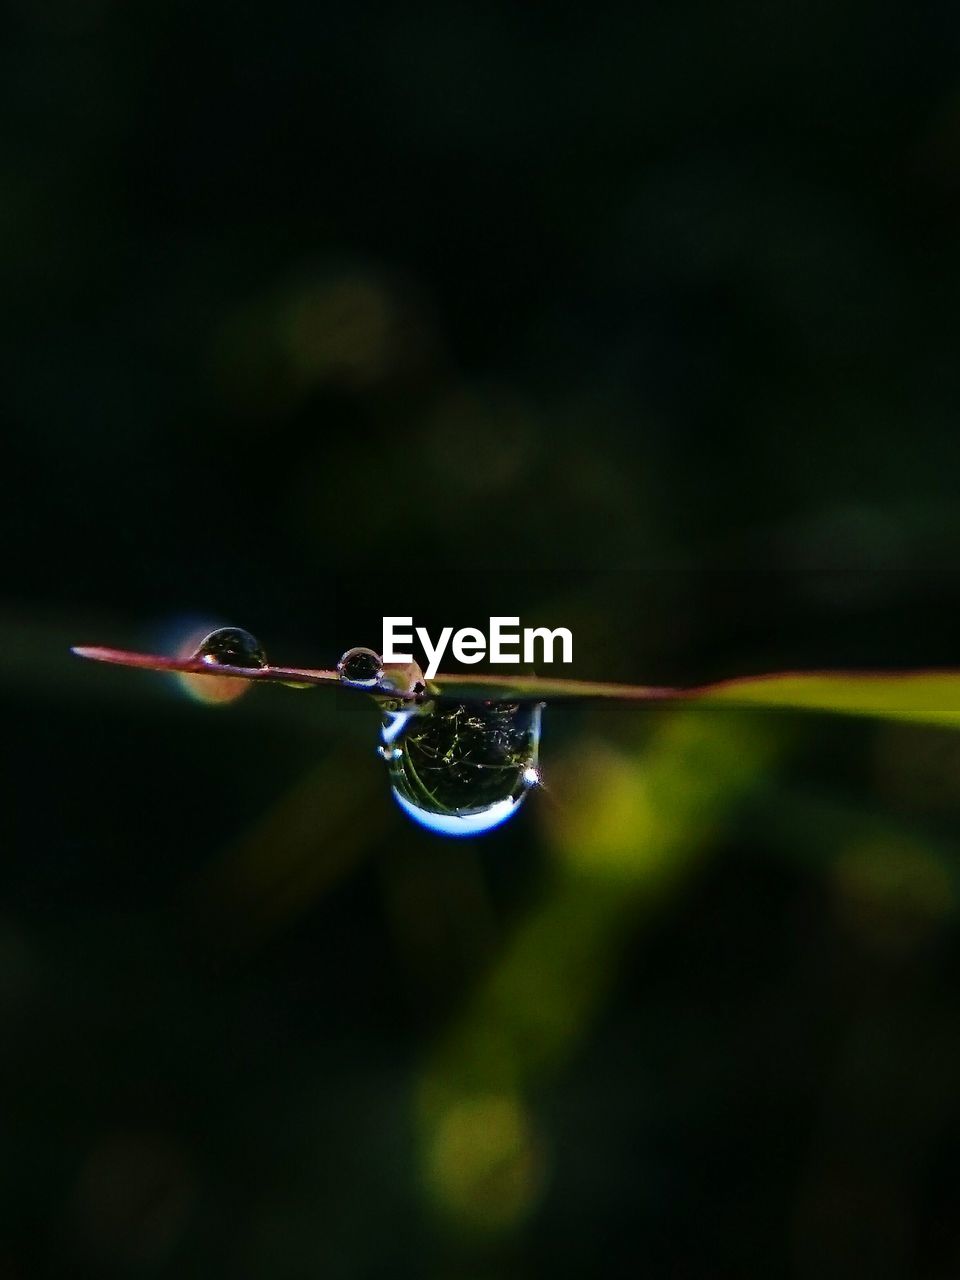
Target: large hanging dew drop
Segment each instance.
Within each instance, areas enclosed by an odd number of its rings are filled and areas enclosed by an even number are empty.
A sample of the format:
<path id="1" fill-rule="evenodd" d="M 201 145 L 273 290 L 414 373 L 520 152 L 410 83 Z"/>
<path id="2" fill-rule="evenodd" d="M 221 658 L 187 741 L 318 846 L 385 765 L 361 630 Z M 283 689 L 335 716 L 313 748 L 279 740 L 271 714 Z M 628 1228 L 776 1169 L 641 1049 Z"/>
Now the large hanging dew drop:
<path id="1" fill-rule="evenodd" d="M 267 664 L 266 655 L 258 640 L 250 633 L 240 628 L 224 627 L 210 632 L 200 642 L 195 652 L 195 656 L 210 664 L 252 669 L 264 668 Z"/>
<path id="2" fill-rule="evenodd" d="M 357 647 L 349 650 L 341 657 L 337 665 L 337 671 L 343 684 L 356 688 L 371 689 L 378 686 L 384 674 L 384 669 L 380 656 L 372 649 Z"/>
<path id="3" fill-rule="evenodd" d="M 418 707 L 384 711 L 380 753 L 387 763 L 393 794 L 402 809 L 424 827 L 444 835 L 465 836 L 487 832 L 514 815 L 528 792 L 540 782 L 538 763 L 542 704 L 459 703 L 436 701 Z"/>

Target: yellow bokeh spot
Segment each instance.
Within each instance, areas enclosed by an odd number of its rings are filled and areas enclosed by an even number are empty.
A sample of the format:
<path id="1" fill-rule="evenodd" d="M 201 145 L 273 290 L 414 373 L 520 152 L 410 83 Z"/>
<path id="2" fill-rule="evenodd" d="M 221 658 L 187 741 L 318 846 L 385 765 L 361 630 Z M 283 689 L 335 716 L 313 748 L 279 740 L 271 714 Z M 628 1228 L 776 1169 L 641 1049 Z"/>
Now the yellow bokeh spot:
<path id="1" fill-rule="evenodd" d="M 513 1227 L 528 1214 L 538 1200 L 543 1181 L 542 1170 L 543 1163 L 527 1112 L 517 1097 L 505 1092 L 450 1099 L 429 1121 L 426 1135 L 425 1176 L 430 1197 L 436 1207 L 460 1226 L 486 1232 L 495 1232 Z"/>
<path id="2" fill-rule="evenodd" d="M 571 863 L 631 877 L 648 868 L 640 866 L 657 854 L 649 838 L 656 821 L 643 771 L 637 757 L 624 755 L 601 743 L 587 743 L 579 748 L 576 756 L 550 771 L 553 794 L 563 797 L 554 807 L 544 806 L 543 819 L 550 825 L 553 841 L 559 853 Z"/>
<path id="3" fill-rule="evenodd" d="M 709 833 L 716 811 L 725 809 L 754 777 L 770 747 L 763 734 L 740 717 L 719 717 L 694 713 L 674 713 L 660 722 L 643 748 L 616 748 L 599 741 L 582 741 L 571 756 L 549 770 L 553 793 L 563 798 L 543 813 L 554 848 L 568 864 L 610 878 L 648 883 L 681 868 L 685 860 L 682 850 L 697 848 Z"/>

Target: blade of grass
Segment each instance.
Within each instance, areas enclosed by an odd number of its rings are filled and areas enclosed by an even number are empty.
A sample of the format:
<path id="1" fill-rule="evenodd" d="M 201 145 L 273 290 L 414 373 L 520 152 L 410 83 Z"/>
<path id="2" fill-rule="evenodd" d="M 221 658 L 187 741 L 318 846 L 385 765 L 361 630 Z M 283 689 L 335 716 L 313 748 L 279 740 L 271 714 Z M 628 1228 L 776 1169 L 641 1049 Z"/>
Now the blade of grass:
<path id="1" fill-rule="evenodd" d="M 694 702 L 709 705 L 805 711 L 862 716 L 960 728 L 960 670 L 929 669 L 908 671 L 790 672 L 737 678 L 684 689 L 564 679 L 440 674 L 426 688 L 431 696 L 444 698 L 552 702 L 599 700 L 626 703 Z M 200 658 L 172 658 L 101 647 L 75 647 L 73 653 L 92 660 L 145 669 L 306 686 L 340 684 L 335 670 L 268 666 L 258 669 L 212 664 Z M 386 665 L 383 691 L 399 701 L 416 701 L 421 695 L 412 688 L 408 667 Z"/>

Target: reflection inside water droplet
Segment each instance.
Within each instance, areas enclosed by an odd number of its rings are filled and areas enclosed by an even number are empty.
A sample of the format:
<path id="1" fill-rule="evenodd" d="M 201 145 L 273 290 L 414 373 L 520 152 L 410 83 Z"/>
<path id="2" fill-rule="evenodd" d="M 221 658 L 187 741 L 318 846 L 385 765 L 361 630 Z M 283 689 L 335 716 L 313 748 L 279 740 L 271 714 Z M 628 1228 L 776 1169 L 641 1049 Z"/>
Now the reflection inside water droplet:
<path id="1" fill-rule="evenodd" d="M 201 640 L 195 652 L 195 656 L 212 665 L 223 665 L 244 668 L 264 668 L 267 664 L 265 653 L 258 640 L 250 633 L 240 628 L 224 627 L 212 631 Z"/>
<path id="2" fill-rule="evenodd" d="M 387 765 L 394 796 L 402 809 L 418 823 L 438 833 L 457 836 L 480 834 L 497 826 L 515 813 L 530 789 L 540 783 L 538 764 L 542 704 L 434 702 L 419 706 L 384 710 L 380 752 Z"/>
<path id="3" fill-rule="evenodd" d="M 341 657 L 337 665 L 337 671 L 343 683 L 358 688 L 373 688 L 378 685 L 383 675 L 383 666 L 380 656 L 372 649 L 357 647 L 349 650 Z"/>

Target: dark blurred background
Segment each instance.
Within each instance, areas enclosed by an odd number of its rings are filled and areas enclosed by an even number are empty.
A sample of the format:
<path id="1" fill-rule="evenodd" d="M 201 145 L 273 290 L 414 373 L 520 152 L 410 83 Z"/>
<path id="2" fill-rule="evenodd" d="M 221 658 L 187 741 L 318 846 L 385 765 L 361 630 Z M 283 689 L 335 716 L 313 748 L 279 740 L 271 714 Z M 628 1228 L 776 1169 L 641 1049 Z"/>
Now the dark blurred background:
<path id="1" fill-rule="evenodd" d="M 946 730 L 809 716 L 547 708 L 543 790 L 510 825 L 477 841 L 446 841 L 410 825 L 391 801 L 375 748 L 377 713 L 357 696 L 257 688 L 231 706 L 211 706 L 167 678 L 81 664 L 66 647 L 91 642 L 171 651 L 217 622 L 250 627 L 276 662 L 329 665 L 351 644 L 378 645 L 381 615 L 413 613 L 420 624 L 485 625 L 490 612 L 573 629 L 578 676 L 679 683 L 789 667 L 953 665 L 959 655 L 960 17 L 951 4 L 603 4 L 547 12 L 521 5 L 123 5 L 113 0 L 18 0 L 4 18 L 0 187 L 4 351 L 0 614 L 6 786 L 0 816 L 0 1273 L 3 1277 L 508 1278 L 628 1274 L 680 1277 L 952 1277 L 960 1273 L 960 927 L 960 737 Z"/>

